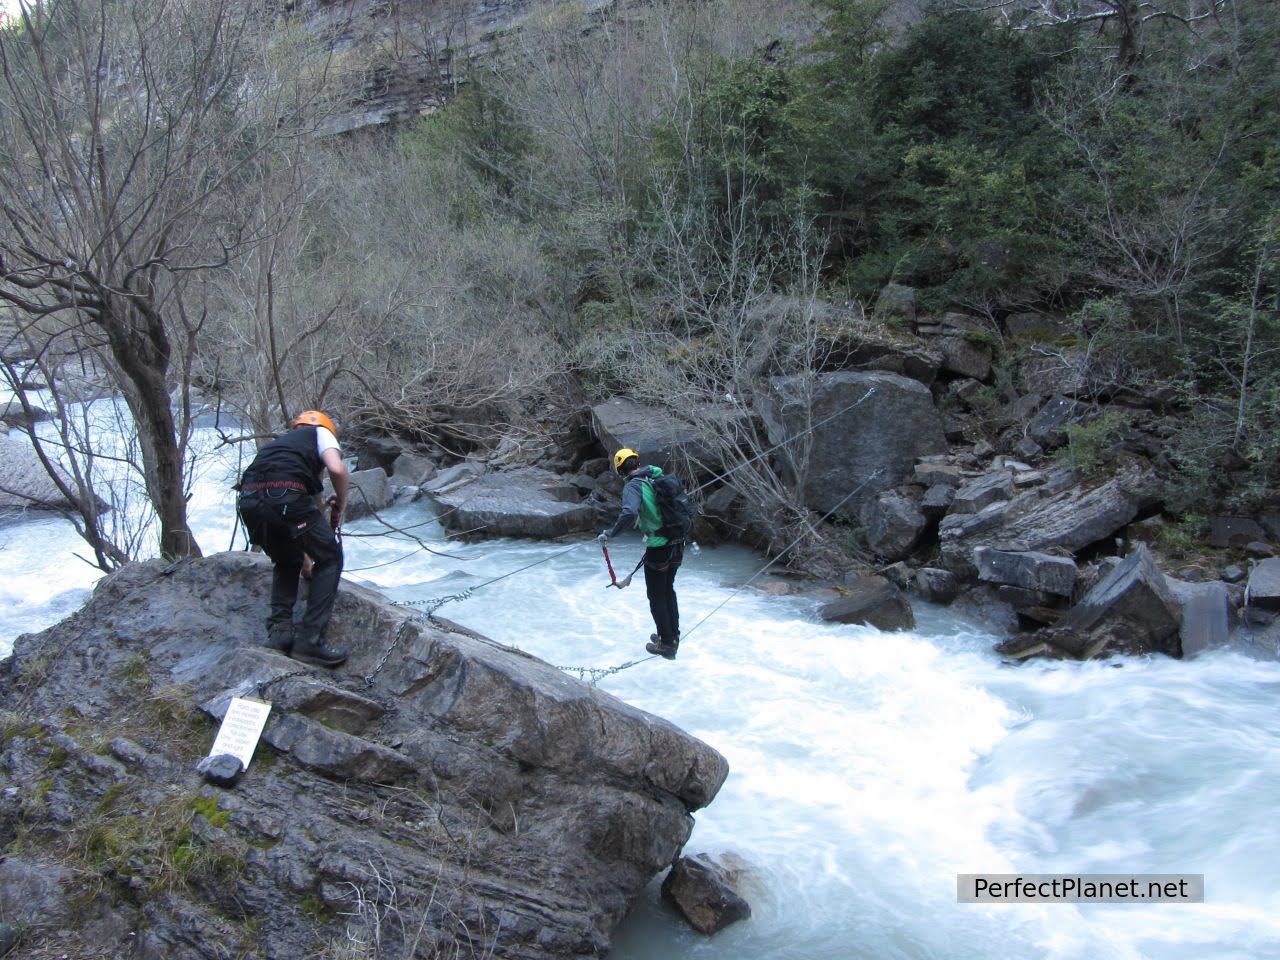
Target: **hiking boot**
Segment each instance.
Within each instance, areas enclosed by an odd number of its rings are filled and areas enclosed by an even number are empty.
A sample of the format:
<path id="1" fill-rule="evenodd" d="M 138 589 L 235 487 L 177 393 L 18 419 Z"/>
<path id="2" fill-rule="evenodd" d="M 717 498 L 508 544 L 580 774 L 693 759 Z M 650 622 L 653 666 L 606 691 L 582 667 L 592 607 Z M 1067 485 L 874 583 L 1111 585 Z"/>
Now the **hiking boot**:
<path id="1" fill-rule="evenodd" d="M 645 645 L 646 652 L 664 657 L 665 659 L 672 660 L 676 658 L 678 647 L 678 640 L 674 642 L 665 642 L 654 636 L 653 640 Z"/>
<path id="2" fill-rule="evenodd" d="M 289 656 L 293 648 L 295 637 L 295 630 L 293 622 L 281 622 L 270 625 L 267 632 L 267 646 Z"/>
<path id="3" fill-rule="evenodd" d="M 305 636 L 300 632 L 295 638 L 291 655 L 293 659 L 310 664 L 327 667 L 337 667 L 346 661 L 348 654 L 344 651 L 337 650 L 327 647 L 322 639 L 315 635 Z"/>

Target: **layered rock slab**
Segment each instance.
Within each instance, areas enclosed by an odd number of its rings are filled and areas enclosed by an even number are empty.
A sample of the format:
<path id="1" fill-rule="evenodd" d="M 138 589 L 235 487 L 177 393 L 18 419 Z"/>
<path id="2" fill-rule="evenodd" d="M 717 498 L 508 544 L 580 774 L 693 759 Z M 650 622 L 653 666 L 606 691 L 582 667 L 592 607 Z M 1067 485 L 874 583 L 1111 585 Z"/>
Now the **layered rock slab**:
<path id="1" fill-rule="evenodd" d="M 222 873 L 175 883 L 140 904 L 122 865 L 84 880 L 98 894 L 95 915 L 116 918 L 104 927 L 171 958 L 205 957 L 214 946 L 244 955 L 303 956 L 357 928 L 377 929 L 390 956 L 479 955 L 524 958 L 603 956 L 612 932 L 648 882 L 677 857 L 692 828 L 691 812 L 712 800 L 728 773 L 717 751 L 674 727 L 519 651 L 389 602 L 374 592 L 343 583 L 328 638 L 352 655 L 337 671 L 306 667 L 262 647 L 271 565 L 256 555 L 230 553 L 167 567 L 159 561 L 131 566 L 104 581 L 81 612 L 41 634 L 20 638 L 0 693 L 0 707 L 21 732 L 0 751 L 0 776 L 17 788 L 0 798 L 0 830 L 7 845 L 20 823 L 29 838 L 20 861 L 33 874 L 84 846 L 109 798 L 113 824 L 171 809 L 187 810 L 185 829 L 221 859 Z M 233 694 L 261 696 L 274 704 L 258 755 L 234 791 L 202 785 L 194 767 L 217 731 L 210 716 Z M 74 887 L 39 922 L 73 929 L 83 920 Z M 145 875 L 151 854 L 140 847 L 131 860 Z M 60 775 L 43 787 L 55 753 Z"/>

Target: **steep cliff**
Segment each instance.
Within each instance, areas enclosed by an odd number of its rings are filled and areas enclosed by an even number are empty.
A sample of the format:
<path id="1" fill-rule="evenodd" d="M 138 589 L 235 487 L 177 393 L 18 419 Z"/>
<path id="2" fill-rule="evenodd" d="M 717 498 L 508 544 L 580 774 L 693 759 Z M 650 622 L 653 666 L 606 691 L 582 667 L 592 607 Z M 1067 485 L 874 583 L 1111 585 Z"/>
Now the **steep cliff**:
<path id="1" fill-rule="evenodd" d="M 333 55 L 332 74 L 348 91 L 345 102 L 336 107 L 321 132 L 331 134 L 390 124 L 433 112 L 449 99 L 474 68 L 492 57 L 504 38 L 509 38 L 547 5 L 539 0 L 304 0 L 293 5 L 291 12 L 305 23 L 308 29 L 326 38 Z M 616 0 L 587 0 L 573 5 L 587 14 L 603 14 L 613 7 Z"/>

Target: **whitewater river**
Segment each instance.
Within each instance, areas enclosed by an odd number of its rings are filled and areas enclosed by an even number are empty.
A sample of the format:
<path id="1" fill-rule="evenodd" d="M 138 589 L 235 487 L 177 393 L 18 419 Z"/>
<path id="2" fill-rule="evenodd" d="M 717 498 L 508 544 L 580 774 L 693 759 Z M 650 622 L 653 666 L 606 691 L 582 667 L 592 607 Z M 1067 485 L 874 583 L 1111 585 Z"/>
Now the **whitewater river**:
<path id="1" fill-rule="evenodd" d="M 707 549 L 687 563 L 677 582 L 686 638 L 676 662 L 653 659 L 602 679 L 601 689 L 677 724 L 725 754 L 732 769 L 724 788 L 698 821 L 685 852 L 733 853 L 750 864 L 753 917 L 708 939 L 695 934 L 661 904 L 656 881 L 616 938 L 616 960 L 745 960 L 1029 958 L 1184 958 L 1188 960 L 1280 958 L 1280 819 L 1271 804 L 1280 794 L 1280 664 L 1224 650 L 1189 661 L 1130 658 L 1101 663 L 1004 664 L 990 649 L 995 637 L 939 608 L 917 605 L 917 630 L 898 634 L 819 622 L 816 598 L 775 597 L 741 586 L 764 561 L 744 549 Z M 421 584 L 457 570 L 487 579 L 542 561 L 439 613 L 561 666 L 610 667 L 637 658 L 651 628 L 642 586 L 612 590 L 598 546 L 506 541 L 447 546 L 423 504 L 406 504 L 386 517 L 468 560 L 439 557 L 376 533 L 382 528 L 370 519 L 346 525 L 348 574 L 402 601 L 450 593 Z M 27 520 L 0 526 L 0 656 L 18 635 L 53 623 L 80 605 L 97 578 L 70 526 L 57 520 Z M 1204 874 L 1204 904 L 973 904 L 956 902 L 957 873 Z M 230 548 L 234 523 L 228 466 L 211 459 L 191 498 L 194 525 L 205 553 Z M 617 568 L 628 570 L 639 556 L 638 540 L 626 536 L 610 548 Z"/>

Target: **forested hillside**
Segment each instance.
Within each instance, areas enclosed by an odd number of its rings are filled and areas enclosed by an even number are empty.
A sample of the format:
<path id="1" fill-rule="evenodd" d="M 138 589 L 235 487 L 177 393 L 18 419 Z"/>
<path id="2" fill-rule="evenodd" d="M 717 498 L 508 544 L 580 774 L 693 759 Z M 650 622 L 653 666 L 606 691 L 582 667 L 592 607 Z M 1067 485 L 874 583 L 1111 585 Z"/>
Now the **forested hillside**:
<path id="1" fill-rule="evenodd" d="M 881 0 L 662 0 L 520 5 L 519 25 L 479 35 L 444 29 L 446 7 L 468 24 L 471 5 L 390 4 L 378 42 L 350 43 L 339 3 L 280 10 L 243 0 L 55 0 L 0 30 L 1 296 L 31 355 L 100 354 L 135 409 L 149 491 L 165 522 L 167 552 L 184 552 L 182 504 L 158 491 L 178 489 L 192 390 L 237 410 L 263 435 L 299 406 L 325 405 L 357 428 L 431 441 L 455 455 L 565 428 L 583 403 L 621 392 L 693 414 L 723 462 L 763 449 L 753 402 L 762 377 L 833 369 L 869 340 L 910 341 L 913 332 L 878 302 L 887 285 L 912 288 L 921 314 L 961 310 L 982 322 L 968 337 L 996 349 L 996 373 L 968 403 L 976 417 L 1013 398 L 1006 386 L 1019 359 L 1008 318 L 1036 314 L 1050 318 L 1057 347 L 1088 352 L 1101 398 L 1137 395 L 1161 417 L 1166 509 L 1177 517 L 1259 507 L 1273 492 L 1279 442 L 1280 24 L 1267 0 L 1104 0 L 1067 4 L 940 2 L 927 7 Z M 336 122 L 409 61 L 442 77 L 420 118 L 360 128 Z M 1126 423 L 1096 406 L 1072 434 L 1101 470 Z M 758 474 L 763 501 L 789 496 L 773 476 Z"/>

